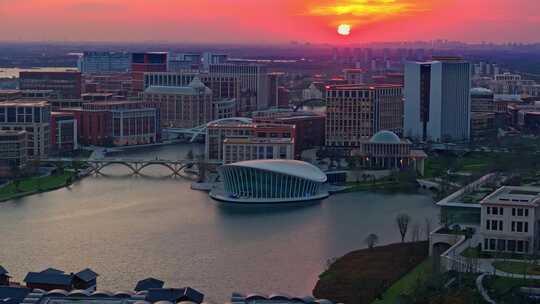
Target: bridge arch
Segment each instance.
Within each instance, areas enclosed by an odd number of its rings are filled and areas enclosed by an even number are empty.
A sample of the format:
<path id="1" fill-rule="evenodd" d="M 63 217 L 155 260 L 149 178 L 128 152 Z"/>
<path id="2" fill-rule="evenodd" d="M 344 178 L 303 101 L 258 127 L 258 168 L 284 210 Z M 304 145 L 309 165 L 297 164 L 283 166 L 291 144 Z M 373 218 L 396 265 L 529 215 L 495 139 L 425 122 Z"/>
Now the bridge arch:
<path id="1" fill-rule="evenodd" d="M 138 171 L 136 167 L 127 162 L 117 161 L 109 161 L 111 162 L 95 163 L 94 172 L 97 173 L 101 173 L 101 170 L 107 167 L 114 165 L 121 165 L 128 168 L 128 169 L 132 170 L 133 173 L 137 173 Z"/>
<path id="2" fill-rule="evenodd" d="M 179 173 L 182 169 L 183 168 L 180 164 L 178 165 L 161 162 L 149 162 L 140 166 L 136 172 L 137 173 L 139 173 L 146 168 L 152 166 L 159 166 L 167 168 L 175 175 L 179 175 Z"/>
<path id="3" fill-rule="evenodd" d="M 216 120 L 206 123 L 202 125 L 191 128 L 165 128 L 164 131 L 166 132 L 180 134 L 185 134 L 191 136 L 190 142 L 194 142 L 200 135 L 205 134 L 207 129 L 209 125 L 217 123 L 228 122 L 233 122 L 243 124 L 252 124 L 252 118 L 240 117 L 232 117 L 230 118 L 225 118 Z"/>
<path id="4" fill-rule="evenodd" d="M 242 117 L 232 117 L 230 118 L 225 118 L 212 121 L 200 126 L 193 128 L 194 133 L 190 141 L 191 142 L 195 141 L 196 138 L 207 131 L 208 126 L 212 125 L 213 124 L 227 122 L 232 122 L 244 124 L 250 124 L 254 121 L 250 118 Z"/>

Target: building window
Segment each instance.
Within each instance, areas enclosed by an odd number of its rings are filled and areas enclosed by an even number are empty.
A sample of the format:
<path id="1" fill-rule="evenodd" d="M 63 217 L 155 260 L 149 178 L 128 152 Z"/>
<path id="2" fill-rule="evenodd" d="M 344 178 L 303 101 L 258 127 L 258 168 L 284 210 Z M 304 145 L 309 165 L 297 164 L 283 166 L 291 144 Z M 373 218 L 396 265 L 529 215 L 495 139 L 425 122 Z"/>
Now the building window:
<path id="1" fill-rule="evenodd" d="M 523 216 L 523 209 L 522 208 L 518 208 L 517 211 L 517 216 Z"/>
<path id="2" fill-rule="evenodd" d="M 524 246 L 523 241 L 517 241 L 517 251 L 519 252 L 523 252 Z"/>
<path id="3" fill-rule="evenodd" d="M 503 229 L 503 221 L 493 220 L 487 220 L 486 223 L 486 228 L 487 230 L 502 231 Z"/>
<path id="4" fill-rule="evenodd" d="M 516 214 L 516 208 L 512 208 L 512 216 L 515 216 Z"/>
<path id="5" fill-rule="evenodd" d="M 507 245 L 507 250 L 512 252 L 516 251 L 516 241 L 514 240 L 508 240 Z"/>
<path id="6" fill-rule="evenodd" d="M 525 209 L 524 211 L 525 217 L 528 217 L 529 215 L 529 209 Z"/>
<path id="7" fill-rule="evenodd" d="M 485 238 L 484 241 L 484 250 L 488 250 L 489 248 L 489 239 Z"/>
<path id="8" fill-rule="evenodd" d="M 500 251 L 505 251 L 506 249 L 506 240 L 502 239 L 498 239 L 497 242 L 497 250 Z"/>
<path id="9" fill-rule="evenodd" d="M 488 240 L 490 241 L 490 250 L 495 250 L 496 244 L 496 239 L 492 239 Z"/>

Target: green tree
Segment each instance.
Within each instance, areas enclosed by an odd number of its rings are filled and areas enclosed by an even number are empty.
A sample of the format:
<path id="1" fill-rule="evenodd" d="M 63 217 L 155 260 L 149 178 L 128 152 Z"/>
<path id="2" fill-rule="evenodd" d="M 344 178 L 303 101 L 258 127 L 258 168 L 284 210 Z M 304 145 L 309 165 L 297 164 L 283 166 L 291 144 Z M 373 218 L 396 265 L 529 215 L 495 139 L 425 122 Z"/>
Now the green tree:
<path id="1" fill-rule="evenodd" d="M 368 235 L 364 241 L 366 245 L 367 245 L 369 249 L 371 249 L 379 242 L 379 238 L 376 234 L 372 233 Z"/>
<path id="2" fill-rule="evenodd" d="M 60 161 L 56 162 L 55 161 L 56 173 L 58 175 L 60 175 L 64 173 L 64 163 Z"/>
<path id="3" fill-rule="evenodd" d="M 42 186 L 43 182 L 42 184 L 42 178 L 39 177 L 35 179 L 36 187 L 38 192 L 42 192 L 43 191 Z"/>
<path id="4" fill-rule="evenodd" d="M 66 178 L 65 185 L 66 187 L 72 184 L 73 180 L 72 181 L 72 176 L 70 175 Z"/>
<path id="5" fill-rule="evenodd" d="M 15 163 L 11 163 L 10 166 L 10 171 L 13 178 L 13 183 L 16 192 L 21 192 L 20 187 L 22 172 L 21 168 Z"/>

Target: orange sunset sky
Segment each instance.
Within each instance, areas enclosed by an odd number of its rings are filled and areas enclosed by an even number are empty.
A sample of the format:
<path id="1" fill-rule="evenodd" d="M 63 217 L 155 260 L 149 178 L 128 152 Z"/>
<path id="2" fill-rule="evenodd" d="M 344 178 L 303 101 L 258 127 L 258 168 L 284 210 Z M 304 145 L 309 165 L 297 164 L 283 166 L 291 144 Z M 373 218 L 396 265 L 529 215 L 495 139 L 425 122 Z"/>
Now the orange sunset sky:
<path id="1" fill-rule="evenodd" d="M 0 40 L 23 41 L 160 41 L 183 42 L 279 43 L 294 40 L 305 42 L 349 43 L 378 41 L 448 39 L 474 42 L 485 41 L 501 42 L 514 41 L 529 42 L 540 41 L 540 0 L 0 0 Z M 335 30 L 342 23 L 351 24 L 352 30 L 350 36 L 339 36 Z"/>

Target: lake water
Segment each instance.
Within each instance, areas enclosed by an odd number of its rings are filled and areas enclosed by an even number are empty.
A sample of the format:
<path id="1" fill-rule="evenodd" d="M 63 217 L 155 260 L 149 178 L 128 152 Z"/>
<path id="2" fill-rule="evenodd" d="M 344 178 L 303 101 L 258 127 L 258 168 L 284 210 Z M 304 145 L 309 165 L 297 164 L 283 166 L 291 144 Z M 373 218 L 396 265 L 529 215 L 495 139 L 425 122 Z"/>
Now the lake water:
<path id="1" fill-rule="evenodd" d="M 89 177 L 67 188 L 0 204 L 0 262 L 16 280 L 22 280 L 27 272 L 52 267 L 74 272 L 89 266 L 99 273 L 98 288 L 112 290 L 133 289 L 137 280 L 152 276 L 165 280 L 169 287 L 191 286 L 205 293 L 208 300 L 219 302 L 227 301 L 233 291 L 270 293 L 282 292 L 297 296 L 310 295 L 319 274 L 324 270 L 328 259 L 340 256 L 352 250 L 364 247 L 363 241 L 369 233 L 379 234 L 381 244 L 399 241 L 399 233 L 394 220 L 397 214 L 405 212 L 421 225 L 426 217 L 436 222 L 437 209 L 428 195 L 388 195 L 373 193 L 352 193 L 335 195 L 322 201 L 306 205 L 281 207 L 264 207 L 226 206 L 209 198 L 207 193 L 190 190 L 190 181 L 159 177 L 167 172 L 155 167 L 146 172 L 152 177 L 118 176 L 129 173 L 123 167 L 106 169 L 111 176 Z M 196 146 L 168 146 L 127 153 L 130 157 L 171 159 L 180 158 Z"/>

